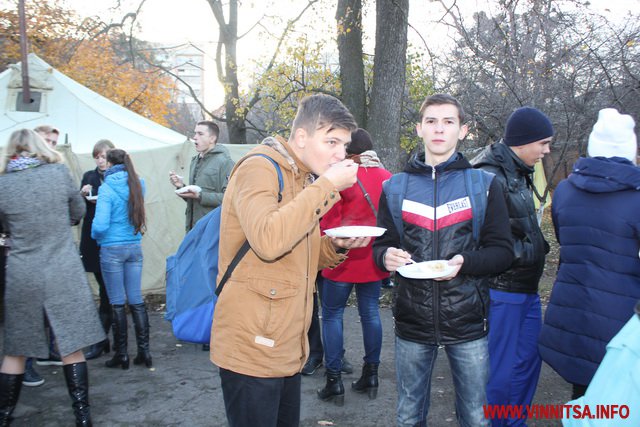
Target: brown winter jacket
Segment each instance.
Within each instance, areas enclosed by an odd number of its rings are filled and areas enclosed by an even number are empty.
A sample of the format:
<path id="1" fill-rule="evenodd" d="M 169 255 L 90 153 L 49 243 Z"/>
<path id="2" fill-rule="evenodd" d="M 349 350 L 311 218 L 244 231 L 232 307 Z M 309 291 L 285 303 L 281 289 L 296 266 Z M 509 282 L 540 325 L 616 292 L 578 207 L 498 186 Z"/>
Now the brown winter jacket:
<path id="1" fill-rule="evenodd" d="M 241 374 L 264 378 L 290 376 L 300 372 L 308 356 L 309 349 L 307 335 L 312 313 L 314 283 L 318 269 L 338 265 L 346 256 L 337 254 L 328 238 L 320 236 L 319 220 L 340 198 L 339 193 L 328 179 L 321 177 L 304 189 L 305 178 L 309 172 L 284 143 L 289 155 L 300 171 L 295 171 L 285 157 L 272 148 L 261 144 L 248 154 L 264 153 L 274 159 L 281 167 L 284 184 L 281 203 L 277 202 L 278 182 L 276 170 L 270 161 L 259 156 L 245 157 L 234 169 L 222 204 L 218 278 L 222 277 L 232 259 L 247 238 L 252 248 L 239 264 L 226 284 L 217 301 L 211 336 L 211 359 L 217 366 Z"/>

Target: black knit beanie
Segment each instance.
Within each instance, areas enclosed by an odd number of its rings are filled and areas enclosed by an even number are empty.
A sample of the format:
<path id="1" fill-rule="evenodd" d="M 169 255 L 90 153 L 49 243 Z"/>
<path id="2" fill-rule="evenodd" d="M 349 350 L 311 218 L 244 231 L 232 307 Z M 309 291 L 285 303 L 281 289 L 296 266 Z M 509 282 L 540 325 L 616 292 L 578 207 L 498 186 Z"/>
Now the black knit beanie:
<path id="1" fill-rule="evenodd" d="M 371 137 L 369 133 L 365 129 L 359 128 L 351 134 L 351 141 L 348 145 L 346 149 L 347 154 L 355 155 L 360 154 L 366 151 L 373 149 L 373 145 Z"/>
<path id="2" fill-rule="evenodd" d="M 542 140 L 553 136 L 554 130 L 551 122 L 547 116 L 536 108 L 530 107 L 521 107 L 513 112 L 508 119 L 503 140 L 506 145 L 511 146 L 519 146 Z"/>

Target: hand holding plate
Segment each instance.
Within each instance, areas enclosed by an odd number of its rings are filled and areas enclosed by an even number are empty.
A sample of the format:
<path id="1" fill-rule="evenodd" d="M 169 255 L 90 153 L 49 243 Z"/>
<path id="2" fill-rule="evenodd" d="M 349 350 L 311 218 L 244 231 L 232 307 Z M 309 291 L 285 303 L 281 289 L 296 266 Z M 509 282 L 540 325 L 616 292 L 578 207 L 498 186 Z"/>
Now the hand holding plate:
<path id="1" fill-rule="evenodd" d="M 336 248 L 351 249 L 365 247 L 371 242 L 371 237 L 358 237 L 344 238 L 332 237 L 331 240 L 333 244 Z"/>
<path id="2" fill-rule="evenodd" d="M 448 261 L 448 266 L 454 269 L 448 274 L 446 276 L 435 278 L 432 280 L 441 281 L 446 281 L 451 280 L 456 277 L 464 262 L 463 256 L 458 254 L 453 257 L 452 259 Z"/>

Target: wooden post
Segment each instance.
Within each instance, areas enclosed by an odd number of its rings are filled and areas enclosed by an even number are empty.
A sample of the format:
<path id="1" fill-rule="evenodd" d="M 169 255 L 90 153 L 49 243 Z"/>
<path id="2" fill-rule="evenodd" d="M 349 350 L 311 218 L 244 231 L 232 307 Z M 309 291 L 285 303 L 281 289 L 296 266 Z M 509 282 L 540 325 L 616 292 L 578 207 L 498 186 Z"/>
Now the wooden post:
<path id="1" fill-rule="evenodd" d="M 23 103 L 26 105 L 32 103 L 30 92 L 28 64 L 28 41 L 26 31 L 26 26 L 25 7 L 24 0 L 19 0 L 18 9 L 19 7 L 19 20 L 20 42 L 21 51 L 22 77 L 22 85 Z"/>

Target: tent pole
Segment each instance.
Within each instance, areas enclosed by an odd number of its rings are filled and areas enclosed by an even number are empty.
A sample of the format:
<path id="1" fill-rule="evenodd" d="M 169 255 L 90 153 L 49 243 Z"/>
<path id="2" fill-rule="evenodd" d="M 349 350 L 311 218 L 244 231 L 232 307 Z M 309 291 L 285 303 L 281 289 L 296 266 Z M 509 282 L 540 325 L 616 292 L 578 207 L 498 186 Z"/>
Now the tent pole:
<path id="1" fill-rule="evenodd" d="M 22 84 L 23 104 L 27 105 L 32 102 L 30 92 L 28 65 L 28 41 L 26 31 L 25 3 L 24 0 L 19 0 L 19 19 L 20 29 L 19 27 L 20 35 L 21 61 L 22 65 Z"/>

